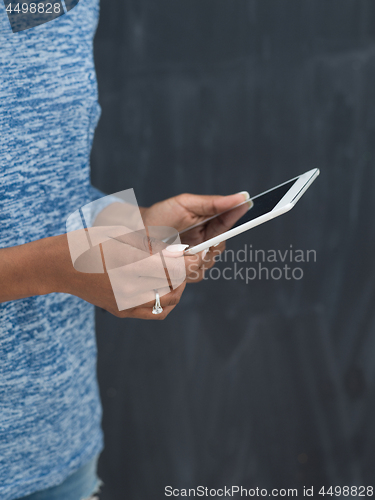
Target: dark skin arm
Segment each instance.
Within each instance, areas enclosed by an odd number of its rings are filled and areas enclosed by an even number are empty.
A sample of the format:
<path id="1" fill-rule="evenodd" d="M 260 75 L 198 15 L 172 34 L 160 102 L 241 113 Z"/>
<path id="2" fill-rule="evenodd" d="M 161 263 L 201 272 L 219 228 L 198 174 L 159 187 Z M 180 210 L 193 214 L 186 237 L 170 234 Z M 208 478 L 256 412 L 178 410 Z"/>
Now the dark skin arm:
<path id="1" fill-rule="evenodd" d="M 161 304 L 164 309 L 163 313 L 159 315 L 152 315 L 151 311 L 154 301 L 130 309 L 119 311 L 116 304 L 109 278 L 107 273 L 83 273 L 75 270 L 72 264 L 66 235 L 60 235 L 13 247 L 0 249 L 0 302 L 5 302 L 37 295 L 43 295 L 56 292 L 75 295 L 90 303 L 100 307 L 119 317 L 134 317 L 142 319 L 164 319 L 173 309 L 179 301 L 186 284 L 185 282 L 177 288 L 161 298 Z M 245 197 L 241 194 L 224 197 L 208 197 L 192 195 L 184 195 L 166 200 L 142 211 L 142 215 L 146 225 L 161 224 L 172 226 L 179 230 L 192 225 L 215 213 L 219 213 L 241 202 Z M 184 257 L 188 280 L 192 270 L 201 269 L 203 265 L 207 268 L 214 264 L 207 254 L 204 262 L 201 256 Z M 210 231 L 213 227 L 207 226 L 206 231 Z"/>

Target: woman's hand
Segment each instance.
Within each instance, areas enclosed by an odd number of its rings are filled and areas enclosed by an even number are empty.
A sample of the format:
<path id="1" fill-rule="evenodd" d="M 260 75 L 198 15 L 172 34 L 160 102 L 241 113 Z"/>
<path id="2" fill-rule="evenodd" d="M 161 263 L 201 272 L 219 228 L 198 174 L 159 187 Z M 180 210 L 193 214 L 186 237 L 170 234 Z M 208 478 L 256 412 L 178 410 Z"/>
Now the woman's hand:
<path id="1" fill-rule="evenodd" d="M 15 247 L 0 249 L 0 273 L 1 279 L 0 302 L 4 302 L 32 296 L 57 292 L 75 295 L 122 318 L 129 317 L 145 319 L 164 319 L 173 309 L 179 301 L 185 286 L 185 277 L 187 282 L 196 282 L 203 278 L 204 270 L 210 268 L 214 263 L 214 257 L 225 248 L 225 243 L 221 244 L 212 251 L 184 257 L 182 262 L 182 251 L 172 254 L 165 253 L 163 247 L 164 262 L 169 272 L 169 282 L 167 282 L 158 256 L 148 257 L 147 261 L 142 258 L 133 258 L 130 266 L 125 265 L 126 279 L 119 279 L 118 284 L 121 293 L 137 299 L 137 305 L 120 311 L 117 305 L 110 276 L 107 269 L 102 272 L 81 272 L 73 268 L 67 235 L 61 235 L 40 240 Z M 183 234 L 183 242 L 190 245 L 195 245 L 229 229 L 234 223 L 248 208 L 246 204 L 227 214 L 222 213 L 249 198 L 247 193 L 239 193 L 231 196 L 204 196 L 185 194 L 158 203 L 147 209 L 142 209 L 142 216 L 146 226 L 169 226 L 181 231 L 205 220 L 217 214 L 221 215 Z M 161 304 L 164 310 L 160 315 L 151 314 L 155 302 L 154 289 L 164 291 L 165 295 L 161 297 Z M 126 244 L 132 247 L 128 252 L 114 252 L 115 259 L 131 256 L 135 248 L 139 253 L 139 245 L 134 243 L 134 233 Z M 181 271 L 181 261 L 184 272 L 182 277 Z M 104 245 L 111 247 L 110 243 Z"/>
<path id="2" fill-rule="evenodd" d="M 148 208 L 141 208 L 142 217 L 146 226 L 161 225 L 173 227 L 181 233 L 181 242 L 193 246 L 229 230 L 250 207 L 242 202 L 251 199 L 247 191 L 227 196 L 211 196 L 187 194 L 182 194 L 155 204 Z M 203 279 L 205 271 L 213 266 L 216 257 L 225 250 L 225 242 L 221 242 L 218 246 L 191 256 L 185 256 L 186 274 L 186 281 L 195 283 Z M 218 214 L 222 214 L 202 224 L 200 223 Z M 237 209 L 225 212 L 238 205 L 240 205 Z M 188 227 L 197 226 L 185 232 Z"/>
<path id="3" fill-rule="evenodd" d="M 0 297 L 0 302 L 6 302 L 36 295 L 43 295 L 56 292 L 75 295 L 90 303 L 108 311 L 118 317 L 124 318 L 128 317 L 144 319 L 163 319 L 172 311 L 179 301 L 185 287 L 184 276 L 181 276 L 181 265 L 176 265 L 177 260 L 174 256 L 166 254 L 165 261 L 170 272 L 171 281 L 183 283 L 171 291 L 167 287 L 166 294 L 159 299 L 164 310 L 160 315 L 152 315 L 152 309 L 155 303 L 155 295 L 153 288 L 165 287 L 165 276 L 157 259 L 152 260 L 135 262 L 135 267 L 128 266 L 133 278 L 122 283 L 124 293 L 130 295 L 141 294 L 139 305 L 122 311 L 118 309 L 108 272 L 96 273 L 80 272 L 73 267 L 66 234 L 39 240 L 15 247 L 0 249 L 0 274 L 1 278 Z M 183 252 L 179 252 L 175 256 L 181 256 Z"/>

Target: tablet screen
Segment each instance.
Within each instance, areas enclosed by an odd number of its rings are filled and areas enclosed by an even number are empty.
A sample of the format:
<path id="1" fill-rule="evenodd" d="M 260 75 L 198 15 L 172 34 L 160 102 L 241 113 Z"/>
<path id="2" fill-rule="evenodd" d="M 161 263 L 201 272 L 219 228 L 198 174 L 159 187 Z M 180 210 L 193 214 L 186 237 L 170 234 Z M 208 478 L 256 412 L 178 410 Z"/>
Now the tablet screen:
<path id="1" fill-rule="evenodd" d="M 200 223 L 180 232 L 182 242 L 188 243 L 191 247 L 224 233 L 231 229 L 242 225 L 267 213 L 273 210 L 283 197 L 298 180 L 297 178 L 257 196 L 229 210 L 216 216 L 211 217 Z M 211 221 L 207 228 L 206 232 L 204 228 L 208 221 Z M 249 201 L 253 204 L 249 207 Z"/>
<path id="2" fill-rule="evenodd" d="M 273 210 L 275 207 L 289 190 L 299 179 L 295 179 L 265 193 L 251 198 L 254 204 L 254 205 L 245 212 L 231 227 L 233 228 L 239 226 L 263 215 Z M 227 212 L 229 216 L 229 212 L 238 213 L 239 217 L 242 205 L 241 205 Z"/>

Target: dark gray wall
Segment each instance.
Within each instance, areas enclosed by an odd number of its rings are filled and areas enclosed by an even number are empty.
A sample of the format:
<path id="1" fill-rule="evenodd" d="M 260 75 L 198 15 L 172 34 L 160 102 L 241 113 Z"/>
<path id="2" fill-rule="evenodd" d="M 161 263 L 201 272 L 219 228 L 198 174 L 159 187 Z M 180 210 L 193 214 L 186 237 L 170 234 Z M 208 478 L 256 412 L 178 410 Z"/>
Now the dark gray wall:
<path id="1" fill-rule="evenodd" d="M 187 487 L 241 484 L 245 487 L 291 488 L 374 484 L 375 446 L 375 278 L 374 253 L 375 169 L 375 3 L 371 0 L 188 0 L 114 0 L 102 3 L 100 24 L 94 45 L 103 113 L 96 135 L 92 159 L 93 183 L 108 193 L 133 187 L 142 206 L 182 192 L 227 194 L 247 189 L 253 195 L 313 167 L 320 167 L 322 174 L 292 212 L 228 242 L 228 248 L 239 249 L 252 243 L 254 249 L 316 249 L 318 261 L 303 264 L 303 280 L 212 281 L 189 286 L 176 310 L 163 322 L 123 321 L 98 310 L 99 376 L 103 400 L 106 447 L 99 468 L 106 485 L 103 500 L 164 498 L 164 486 Z"/>

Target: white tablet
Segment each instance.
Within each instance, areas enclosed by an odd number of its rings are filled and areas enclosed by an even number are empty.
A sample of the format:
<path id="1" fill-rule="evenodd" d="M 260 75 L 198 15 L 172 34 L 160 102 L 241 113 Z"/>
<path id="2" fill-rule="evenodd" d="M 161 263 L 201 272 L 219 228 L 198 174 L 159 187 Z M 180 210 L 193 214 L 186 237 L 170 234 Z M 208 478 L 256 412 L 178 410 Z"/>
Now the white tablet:
<path id="1" fill-rule="evenodd" d="M 213 219 L 217 219 L 218 234 L 187 249 L 184 254 L 192 255 L 211 247 L 274 218 L 292 209 L 297 202 L 320 173 L 319 169 L 313 169 L 303 174 L 258 195 L 250 198 L 250 200 L 246 201 L 227 211 L 209 218 L 180 232 L 182 242 L 189 231 L 190 235 L 198 233 L 201 226 Z M 220 227 L 223 229 L 220 233 Z"/>

